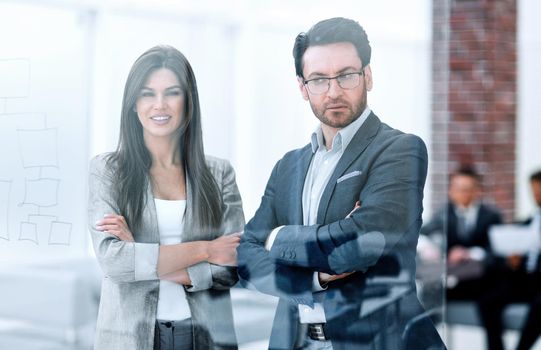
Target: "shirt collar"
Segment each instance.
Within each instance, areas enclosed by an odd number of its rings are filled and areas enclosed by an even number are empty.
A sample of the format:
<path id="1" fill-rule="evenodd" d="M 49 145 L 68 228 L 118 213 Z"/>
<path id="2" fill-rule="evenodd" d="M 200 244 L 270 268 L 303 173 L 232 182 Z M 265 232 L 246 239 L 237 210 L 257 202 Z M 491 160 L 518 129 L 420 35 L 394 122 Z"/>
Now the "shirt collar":
<path id="1" fill-rule="evenodd" d="M 340 129 L 333 140 L 333 149 L 338 149 L 345 150 L 357 132 L 371 113 L 371 109 L 367 106 L 360 116 L 353 122 L 344 128 Z M 311 142 L 312 152 L 314 153 L 321 147 L 325 148 L 325 144 L 323 136 L 321 125 L 318 126 L 311 136 Z"/>
<path id="2" fill-rule="evenodd" d="M 471 204 L 467 207 L 459 207 L 455 205 L 455 213 L 462 215 L 473 215 L 473 214 L 478 212 L 481 203 L 479 202 L 475 202 Z"/>

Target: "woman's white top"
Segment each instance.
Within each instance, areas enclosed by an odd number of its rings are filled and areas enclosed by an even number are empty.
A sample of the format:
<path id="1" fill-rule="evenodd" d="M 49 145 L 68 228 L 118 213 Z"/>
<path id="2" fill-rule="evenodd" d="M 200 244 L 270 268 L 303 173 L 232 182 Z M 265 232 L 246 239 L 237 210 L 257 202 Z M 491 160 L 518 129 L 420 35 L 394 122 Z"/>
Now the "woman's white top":
<path id="1" fill-rule="evenodd" d="M 183 229 L 183 223 L 186 206 L 186 200 L 165 200 L 154 198 L 155 203 L 160 241 L 160 245 L 169 245 L 181 243 L 181 236 Z M 182 320 L 191 317 L 189 306 L 187 302 L 184 287 L 180 284 L 164 280 L 160 280 L 158 305 L 157 310 L 157 319 L 164 320 Z"/>

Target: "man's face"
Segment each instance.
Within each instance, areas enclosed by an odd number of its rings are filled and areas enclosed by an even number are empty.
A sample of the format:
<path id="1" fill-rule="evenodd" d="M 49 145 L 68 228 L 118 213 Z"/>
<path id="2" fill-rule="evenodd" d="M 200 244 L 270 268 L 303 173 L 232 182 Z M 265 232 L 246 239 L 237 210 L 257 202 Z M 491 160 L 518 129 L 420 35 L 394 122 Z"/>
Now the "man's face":
<path id="1" fill-rule="evenodd" d="M 468 207 L 478 199 L 480 195 L 480 190 L 479 185 L 477 181 L 474 177 L 457 174 L 452 177 L 450 181 L 449 193 L 449 197 L 452 203 L 459 207 L 463 207 L 464 208 Z"/>
<path id="2" fill-rule="evenodd" d="M 541 207 L 541 181 L 531 181 L 531 187 L 533 196 L 536 203 L 538 207 Z"/>
<path id="3" fill-rule="evenodd" d="M 364 70 L 364 75 L 360 76 L 360 84 L 352 89 L 344 89 L 339 86 L 336 79 L 330 80 L 330 86 L 327 92 L 320 94 L 312 94 L 303 83 L 303 79 L 299 78 L 299 86 L 304 99 L 308 100 L 314 114 L 323 124 L 336 129 L 344 128 L 358 118 L 367 105 L 367 93 L 372 87 L 372 79 L 370 67 L 366 66 Z M 353 44 L 346 42 L 341 42 L 326 45 L 310 46 L 305 52 L 303 58 L 303 69 L 304 81 L 320 77 L 332 77 L 343 74 L 362 71 L 362 63 Z"/>

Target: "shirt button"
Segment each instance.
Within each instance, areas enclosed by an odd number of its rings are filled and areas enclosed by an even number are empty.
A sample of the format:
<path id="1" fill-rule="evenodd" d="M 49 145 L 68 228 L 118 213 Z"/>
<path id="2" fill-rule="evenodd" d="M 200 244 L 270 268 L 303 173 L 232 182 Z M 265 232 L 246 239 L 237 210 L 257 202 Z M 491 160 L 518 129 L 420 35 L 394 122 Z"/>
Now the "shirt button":
<path id="1" fill-rule="evenodd" d="M 328 164 L 328 160 L 325 160 L 324 163 L 324 165 L 327 165 Z"/>

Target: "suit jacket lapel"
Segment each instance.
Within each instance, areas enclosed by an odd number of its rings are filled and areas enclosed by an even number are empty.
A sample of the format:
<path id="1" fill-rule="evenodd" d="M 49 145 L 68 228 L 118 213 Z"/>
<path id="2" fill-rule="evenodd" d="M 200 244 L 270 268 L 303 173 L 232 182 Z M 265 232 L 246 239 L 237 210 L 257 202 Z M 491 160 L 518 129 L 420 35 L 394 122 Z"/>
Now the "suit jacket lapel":
<path id="1" fill-rule="evenodd" d="M 455 206 L 448 202 L 447 219 L 446 217 L 447 222 L 448 248 L 458 243 L 463 244 L 463 243 L 457 233 L 457 222 L 458 220 L 456 215 Z M 444 221 L 445 223 L 445 218 Z"/>
<path id="2" fill-rule="evenodd" d="M 313 155 L 311 146 L 310 144 L 302 148 L 299 161 L 295 163 L 295 169 L 293 173 L 293 178 L 292 185 L 293 195 L 290 197 L 293 202 L 291 207 L 296 208 L 291 218 L 292 222 L 290 223 L 301 225 L 303 224 L 303 207 L 302 203 L 303 199 L 303 193 L 304 185 L 311 161 Z M 286 181 L 291 181 L 291 179 L 286 179 Z"/>
<path id="3" fill-rule="evenodd" d="M 318 209 L 317 222 L 323 224 L 330 200 L 338 179 L 348 168 L 354 160 L 358 158 L 368 145 L 379 130 L 381 123 L 378 117 L 372 112 L 365 121 L 356 133 L 341 157 L 322 195 Z"/>

